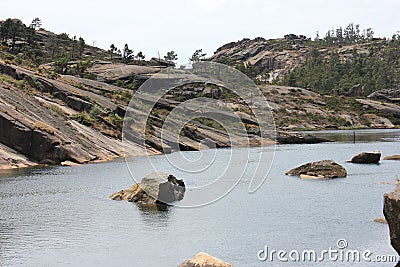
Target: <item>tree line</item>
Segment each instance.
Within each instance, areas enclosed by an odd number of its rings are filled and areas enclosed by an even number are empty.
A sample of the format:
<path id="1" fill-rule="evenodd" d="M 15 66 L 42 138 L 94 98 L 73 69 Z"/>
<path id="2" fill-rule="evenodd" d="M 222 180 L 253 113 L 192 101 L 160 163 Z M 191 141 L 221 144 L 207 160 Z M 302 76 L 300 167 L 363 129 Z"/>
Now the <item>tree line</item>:
<path id="1" fill-rule="evenodd" d="M 372 47 L 368 53 L 359 53 L 355 47 L 351 52 L 351 56 L 346 55 L 346 58 L 341 58 L 340 54 L 336 51 L 332 51 L 328 57 L 321 55 L 315 48 L 311 53 L 311 58 L 306 61 L 305 64 L 288 73 L 280 83 L 284 85 L 306 88 L 322 93 L 336 93 L 340 94 L 346 91 L 353 86 L 359 84 L 364 87 L 365 94 L 368 94 L 376 90 L 398 88 L 400 83 L 400 35 L 398 34 L 393 36 L 390 41 L 377 43 Z"/>

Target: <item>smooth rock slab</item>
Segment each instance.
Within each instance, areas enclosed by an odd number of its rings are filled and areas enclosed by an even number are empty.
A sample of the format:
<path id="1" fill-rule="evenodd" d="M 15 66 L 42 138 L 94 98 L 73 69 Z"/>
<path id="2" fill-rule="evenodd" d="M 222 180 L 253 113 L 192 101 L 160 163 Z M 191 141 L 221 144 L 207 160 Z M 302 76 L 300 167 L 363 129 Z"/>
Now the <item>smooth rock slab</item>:
<path id="1" fill-rule="evenodd" d="M 202 252 L 200 252 L 192 259 L 186 261 L 179 265 L 178 267 L 234 267 L 234 266 L 219 259 Z"/>
<path id="2" fill-rule="evenodd" d="M 321 161 L 313 162 L 302 165 L 298 167 L 287 172 L 286 175 L 299 176 L 304 179 L 312 179 L 331 178 L 329 179 L 336 178 L 343 178 L 347 176 L 347 172 L 345 168 L 332 160 L 323 160 Z"/>
<path id="3" fill-rule="evenodd" d="M 179 180 L 171 174 L 160 172 L 152 172 L 144 177 L 140 183 L 134 184 L 131 188 L 114 193 L 109 197 L 113 200 L 126 200 L 130 202 L 138 202 L 142 204 L 170 204 L 174 202 L 182 200 L 186 191 L 185 186 L 183 180 Z"/>
<path id="4" fill-rule="evenodd" d="M 353 163 L 366 164 L 379 164 L 379 163 L 381 156 L 381 152 L 376 150 L 377 151 L 369 152 L 363 152 L 356 155 L 349 161 Z"/>

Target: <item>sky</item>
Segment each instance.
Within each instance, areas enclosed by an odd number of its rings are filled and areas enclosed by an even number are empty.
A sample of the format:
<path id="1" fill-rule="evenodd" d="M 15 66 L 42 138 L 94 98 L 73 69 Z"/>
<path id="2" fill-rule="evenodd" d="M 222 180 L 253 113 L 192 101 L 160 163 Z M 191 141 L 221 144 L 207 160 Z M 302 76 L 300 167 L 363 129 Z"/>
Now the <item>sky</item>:
<path id="1" fill-rule="evenodd" d="M 45 29 L 58 33 L 67 33 L 71 36 L 83 37 L 88 44 L 93 44 L 107 50 L 112 43 L 121 49 L 126 42 L 135 53 L 143 51 L 147 59 L 164 55 L 173 49 L 178 55 L 178 64 L 185 64 L 196 49 L 201 49 L 211 56 L 217 48 L 229 42 L 248 38 L 263 37 L 267 39 L 283 37 L 287 33 L 302 34 L 314 38 L 318 30 L 321 37 L 330 29 L 347 25 L 352 22 L 360 25 L 361 29 L 372 27 L 377 37 L 390 37 L 400 29 L 400 0 L 337 0 L 333 1 L 313 0 L 273 0 L 168 0 L 127 1 L 123 0 L 104 1 L 100 0 L 71 0 L 60 2 L 52 0 L 21 0 L 17 1 L 3 1 L 0 6 L 0 20 L 8 18 L 18 18 L 29 25 L 33 18 L 39 17 Z"/>

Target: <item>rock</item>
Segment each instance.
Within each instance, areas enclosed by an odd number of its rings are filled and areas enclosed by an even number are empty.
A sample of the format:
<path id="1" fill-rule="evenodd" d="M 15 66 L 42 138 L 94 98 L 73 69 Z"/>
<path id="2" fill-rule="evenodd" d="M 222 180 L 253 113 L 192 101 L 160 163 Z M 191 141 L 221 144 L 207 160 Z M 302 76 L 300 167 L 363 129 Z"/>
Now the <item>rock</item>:
<path id="1" fill-rule="evenodd" d="M 390 193 L 384 195 L 384 215 L 388 223 L 390 232 L 391 243 L 393 247 L 398 253 L 400 256 L 400 185 L 397 186 L 394 192 Z"/>
<path id="2" fill-rule="evenodd" d="M 78 166 L 79 164 L 75 162 L 69 161 L 65 161 L 61 162 L 62 167 L 63 166 L 67 166 L 71 167 L 74 166 Z"/>
<path id="3" fill-rule="evenodd" d="M 69 107 L 75 110 L 80 111 L 85 111 L 89 112 L 93 106 L 93 104 L 80 98 L 73 96 L 67 96 L 65 101 L 68 106 Z"/>
<path id="4" fill-rule="evenodd" d="M 376 151 L 370 152 L 363 152 L 356 155 L 349 161 L 353 163 L 364 164 L 379 164 L 379 163 L 381 156 L 381 152 L 377 150 Z"/>
<path id="5" fill-rule="evenodd" d="M 368 95 L 368 98 L 375 100 L 379 100 L 388 101 L 396 103 L 399 103 L 400 101 L 400 90 L 398 89 L 385 89 L 370 93 L 372 94 Z"/>
<path id="6" fill-rule="evenodd" d="M 353 97 L 356 96 L 360 96 L 364 95 L 364 89 L 360 84 L 356 84 L 358 85 L 355 85 L 348 90 L 348 91 L 343 94 L 345 96 L 349 96 Z"/>
<path id="7" fill-rule="evenodd" d="M 385 224 L 388 224 L 385 218 L 380 217 L 376 217 L 374 220 L 374 222 Z"/>
<path id="8" fill-rule="evenodd" d="M 315 135 L 308 134 L 294 133 L 282 132 L 278 134 L 277 141 L 280 144 L 313 144 L 325 142 L 331 142 L 333 141 L 324 138 L 313 136 Z"/>
<path id="9" fill-rule="evenodd" d="M 364 114 L 363 117 L 368 120 L 370 124 L 369 126 L 370 128 L 385 129 L 390 129 L 395 128 L 395 126 L 389 119 L 375 115 L 376 114 Z"/>
<path id="10" fill-rule="evenodd" d="M 171 174 L 159 172 L 152 172 L 144 177 L 140 183 L 137 183 L 130 188 L 125 190 L 122 190 L 111 195 L 110 198 L 113 200 L 126 200 L 130 202 L 137 202 L 143 204 L 170 204 L 174 202 L 182 200 L 184 196 L 185 192 L 185 185 L 183 180 L 179 180 Z"/>
<path id="11" fill-rule="evenodd" d="M 390 114 L 397 118 L 400 118 L 400 106 L 392 103 L 384 103 L 377 101 L 366 99 L 357 99 L 355 100 L 364 106 L 369 109 L 372 109 L 380 111 L 382 113 Z"/>
<path id="12" fill-rule="evenodd" d="M 153 57 L 154 58 L 151 58 L 150 62 L 151 62 L 159 66 L 166 67 L 174 67 L 175 65 L 175 63 L 174 62 L 162 59 Z"/>
<path id="13" fill-rule="evenodd" d="M 193 259 L 187 260 L 178 266 L 179 267 L 232 267 L 234 266 L 230 264 L 223 261 L 219 259 L 202 252 L 199 252 Z"/>
<path id="14" fill-rule="evenodd" d="M 382 159 L 386 160 L 400 160 L 400 155 L 394 155 L 390 156 L 387 156 Z"/>
<path id="15" fill-rule="evenodd" d="M 88 69 L 88 72 L 92 73 L 98 76 L 98 81 L 105 81 L 110 83 L 117 80 L 122 79 L 126 79 L 130 77 L 145 76 L 153 74 L 159 71 L 159 69 L 154 67 L 143 66 L 135 65 L 129 65 L 118 63 L 114 63 L 102 64 L 96 63 L 92 67 Z"/>
<path id="16" fill-rule="evenodd" d="M 332 160 L 323 160 L 321 161 L 308 163 L 296 168 L 291 170 L 286 173 L 286 175 L 292 175 L 299 176 L 303 178 L 311 178 L 315 179 L 322 178 L 343 178 L 347 176 L 347 172 L 345 168 Z"/>

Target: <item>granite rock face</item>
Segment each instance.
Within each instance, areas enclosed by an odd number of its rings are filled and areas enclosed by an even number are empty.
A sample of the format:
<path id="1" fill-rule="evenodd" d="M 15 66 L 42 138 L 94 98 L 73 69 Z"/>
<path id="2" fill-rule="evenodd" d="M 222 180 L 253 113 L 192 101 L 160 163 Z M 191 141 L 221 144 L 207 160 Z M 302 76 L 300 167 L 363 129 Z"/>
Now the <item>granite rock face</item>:
<path id="1" fill-rule="evenodd" d="M 397 185 L 395 191 L 384 195 L 384 214 L 389 226 L 390 232 L 391 243 L 393 247 L 398 253 L 400 256 L 400 185 Z"/>
<path id="2" fill-rule="evenodd" d="M 320 178 L 343 178 L 347 176 L 347 172 L 345 168 L 332 160 L 322 160 L 324 161 L 311 162 L 298 167 L 287 172 L 286 175 L 299 176 L 302 178 L 308 179 L 315 178 L 313 179 Z"/>

